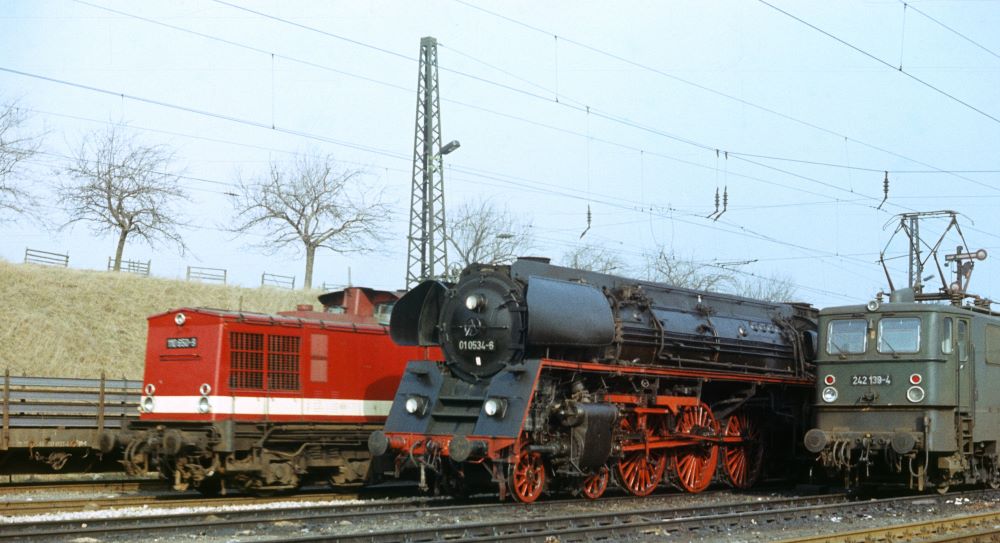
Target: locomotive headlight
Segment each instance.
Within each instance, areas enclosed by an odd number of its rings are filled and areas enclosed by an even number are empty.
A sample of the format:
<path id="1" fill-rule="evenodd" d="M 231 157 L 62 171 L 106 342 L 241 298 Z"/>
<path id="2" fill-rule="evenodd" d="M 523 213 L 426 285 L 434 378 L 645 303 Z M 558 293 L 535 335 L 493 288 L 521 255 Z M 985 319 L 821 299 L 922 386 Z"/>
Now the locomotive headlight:
<path id="1" fill-rule="evenodd" d="M 486 415 L 492 417 L 503 418 L 507 408 L 507 400 L 502 398 L 488 398 L 484 404 L 483 410 Z"/>
<path id="2" fill-rule="evenodd" d="M 148 396 L 142 399 L 141 407 L 143 413 L 149 413 L 153 412 L 154 408 L 154 401 L 152 397 Z"/>
<path id="3" fill-rule="evenodd" d="M 204 414 L 210 412 L 211 408 L 210 402 L 207 397 L 203 397 L 199 399 L 198 405 L 198 409 L 199 413 Z"/>
<path id="4" fill-rule="evenodd" d="M 829 403 L 836 401 L 839 395 L 837 389 L 833 387 L 829 387 L 824 388 L 821 395 L 824 402 Z"/>
<path id="5" fill-rule="evenodd" d="M 406 411 L 411 414 L 422 415 L 426 412 L 427 402 L 427 398 L 422 396 L 412 395 L 406 399 L 404 406 Z"/>
<path id="6" fill-rule="evenodd" d="M 916 403 L 923 401 L 925 397 L 925 392 L 923 388 L 919 386 L 912 386 L 907 390 L 906 395 L 907 399 L 911 402 Z"/>
<path id="7" fill-rule="evenodd" d="M 211 392 L 211 387 L 208 383 L 204 383 L 199 387 L 199 391 L 202 396 L 208 396 Z"/>
<path id="8" fill-rule="evenodd" d="M 154 395 L 156 388 L 154 384 L 150 383 L 149 383 L 145 385 L 144 389 L 146 396 L 150 396 Z"/>
<path id="9" fill-rule="evenodd" d="M 880 306 L 880 304 L 878 300 L 872 300 L 868 302 L 866 306 L 868 310 L 869 311 L 873 312 L 878 310 Z"/>
<path id="10" fill-rule="evenodd" d="M 471 311 L 475 311 L 481 309 L 485 306 L 485 301 L 484 297 L 478 294 L 473 294 L 468 296 L 465 300 L 465 306 Z"/>
<path id="11" fill-rule="evenodd" d="M 177 313 L 174 318 L 175 324 L 178 326 L 182 326 L 185 324 L 186 320 L 186 315 L 182 313 Z"/>

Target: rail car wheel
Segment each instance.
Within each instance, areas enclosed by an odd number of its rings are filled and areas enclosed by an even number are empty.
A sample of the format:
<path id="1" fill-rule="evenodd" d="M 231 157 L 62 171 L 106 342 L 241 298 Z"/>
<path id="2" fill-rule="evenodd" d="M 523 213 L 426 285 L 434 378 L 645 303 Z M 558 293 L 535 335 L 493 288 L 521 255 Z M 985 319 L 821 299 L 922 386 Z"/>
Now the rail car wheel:
<path id="1" fill-rule="evenodd" d="M 718 446 L 706 444 L 697 444 L 678 451 L 672 458 L 671 471 L 681 489 L 691 493 L 697 493 L 706 489 L 710 484 L 718 463 Z M 718 435 L 720 428 L 711 411 L 705 404 L 684 408 L 677 421 L 676 430 L 677 434 L 690 434 L 700 436 L 707 436 Z"/>
<path id="2" fill-rule="evenodd" d="M 747 413 L 742 411 L 728 418 L 723 436 L 730 437 L 737 436 L 742 438 L 742 443 L 723 447 L 723 466 L 729 482 L 734 488 L 745 489 L 751 487 L 756 481 L 760 474 L 763 461 L 764 451 L 759 423 Z"/>
<path id="3" fill-rule="evenodd" d="M 594 473 L 585 478 L 582 483 L 581 492 L 586 498 L 593 500 L 601 497 L 606 490 L 610 479 L 610 470 L 605 466 L 603 466 Z"/>
<path id="4" fill-rule="evenodd" d="M 542 494 L 546 480 L 546 469 L 544 461 L 540 453 L 528 451 L 526 446 L 519 446 L 516 461 L 509 466 L 507 479 L 510 491 L 516 500 L 523 503 L 532 503 Z"/>
<path id="5" fill-rule="evenodd" d="M 625 454 L 618 464 L 617 470 L 622 486 L 630 493 L 636 496 L 647 496 L 654 491 L 663 475 L 666 464 L 666 454 L 661 451 L 635 450 Z M 647 439 L 653 436 L 653 431 L 645 425 L 645 416 L 629 416 L 622 419 L 621 428 L 625 435 L 640 435 L 642 439 Z"/>

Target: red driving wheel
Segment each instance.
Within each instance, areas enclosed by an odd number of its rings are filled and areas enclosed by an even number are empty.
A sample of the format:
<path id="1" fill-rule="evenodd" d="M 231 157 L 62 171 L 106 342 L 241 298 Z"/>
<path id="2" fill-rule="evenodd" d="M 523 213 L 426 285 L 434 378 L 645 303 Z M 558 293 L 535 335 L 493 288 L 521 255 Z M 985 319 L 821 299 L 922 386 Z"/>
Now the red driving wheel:
<path id="1" fill-rule="evenodd" d="M 696 444 L 678 451 L 673 457 L 671 468 L 672 474 L 676 479 L 679 486 L 687 492 L 696 493 L 705 490 L 710 484 L 718 463 L 718 447 L 714 444 Z M 704 404 L 688 407 L 682 410 L 677 422 L 676 434 L 692 434 L 700 436 L 719 435 L 719 425 L 708 406 Z"/>
<path id="2" fill-rule="evenodd" d="M 584 479 L 581 487 L 581 491 L 584 496 L 589 499 L 596 499 L 603 495 L 607 488 L 610 477 L 610 471 L 606 466 L 602 466 L 594 473 L 588 476 Z"/>
<path id="3" fill-rule="evenodd" d="M 518 448 L 518 453 L 515 462 L 510 464 L 508 474 L 508 484 L 511 493 L 517 501 L 524 503 L 531 503 L 538 499 L 544 490 L 546 479 L 546 469 L 544 460 L 540 453 L 528 451 L 526 446 L 522 444 Z"/>
<path id="4" fill-rule="evenodd" d="M 636 496 L 647 496 L 654 491 L 663 475 L 666 463 L 666 455 L 661 451 L 634 450 L 625 454 L 618 463 L 618 473 L 623 487 L 630 493 Z M 640 435 L 642 439 L 648 439 L 653 433 L 646 425 L 645 415 L 630 415 L 622 419 L 621 427 L 624 434 Z"/>
<path id="5" fill-rule="evenodd" d="M 755 419 L 742 410 L 728 419 L 724 433 L 726 437 L 736 436 L 742 438 L 740 443 L 723 447 L 724 469 L 729 481 L 735 488 L 746 489 L 753 485 L 759 476 L 761 471 L 764 449 L 761 439 L 760 429 Z"/>

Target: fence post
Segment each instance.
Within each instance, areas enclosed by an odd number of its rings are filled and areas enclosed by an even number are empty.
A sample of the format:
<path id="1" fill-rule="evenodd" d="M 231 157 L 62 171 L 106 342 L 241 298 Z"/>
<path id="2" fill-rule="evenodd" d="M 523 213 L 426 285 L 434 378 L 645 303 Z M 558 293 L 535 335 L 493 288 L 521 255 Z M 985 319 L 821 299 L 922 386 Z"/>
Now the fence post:
<path id="1" fill-rule="evenodd" d="M 0 448 L 8 451 L 10 438 L 9 415 L 10 383 L 10 371 L 8 367 L 5 372 L 5 376 L 3 396 L 3 411 L 2 418 L 3 432 L 2 441 L 0 441 Z"/>

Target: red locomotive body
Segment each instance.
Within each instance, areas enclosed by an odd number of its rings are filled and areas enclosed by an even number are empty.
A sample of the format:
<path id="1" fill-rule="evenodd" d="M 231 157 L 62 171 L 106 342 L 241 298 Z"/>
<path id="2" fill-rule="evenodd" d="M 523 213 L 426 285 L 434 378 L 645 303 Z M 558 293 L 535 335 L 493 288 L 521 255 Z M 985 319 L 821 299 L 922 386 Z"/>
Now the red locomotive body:
<path id="1" fill-rule="evenodd" d="M 299 306 L 299 310 L 272 315 L 199 308 L 181 308 L 150 317 L 140 419 L 121 433 L 102 440 L 106 449 L 124 445 L 126 469 L 137 472 L 155 468 L 179 490 L 193 486 L 208 494 L 235 487 L 253 490 L 294 489 L 307 479 L 321 477 L 337 484 L 364 482 L 370 462 L 364 444 L 368 434 L 384 422 L 407 360 L 427 355 L 425 348 L 396 346 L 388 336 L 386 320 L 397 297 L 394 293 L 361 288 L 350 288 L 320 296 L 325 311 L 313 311 L 311 306 Z"/>

